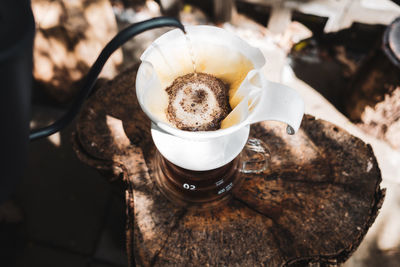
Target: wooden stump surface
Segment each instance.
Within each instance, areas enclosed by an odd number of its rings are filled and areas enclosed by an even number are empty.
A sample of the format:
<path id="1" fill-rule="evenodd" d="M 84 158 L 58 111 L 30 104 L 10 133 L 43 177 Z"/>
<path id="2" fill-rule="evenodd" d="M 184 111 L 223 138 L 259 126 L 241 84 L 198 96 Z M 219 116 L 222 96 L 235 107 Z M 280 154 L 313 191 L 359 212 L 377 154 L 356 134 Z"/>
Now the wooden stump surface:
<path id="1" fill-rule="evenodd" d="M 127 249 L 131 265 L 150 266 L 302 266 L 312 262 L 335 265 L 345 261 L 358 246 L 376 217 L 384 197 L 384 190 L 380 190 L 381 175 L 376 159 L 370 146 L 331 123 L 306 115 L 298 133 L 293 136 L 285 135 L 285 125 L 274 122 L 267 122 L 251 125 L 251 136 L 262 140 L 269 146 L 271 154 L 271 166 L 261 174 L 244 174 L 244 182 L 227 205 L 210 211 L 189 210 L 174 206 L 160 193 L 153 181 L 154 159 L 156 149 L 150 137 L 150 121 L 141 110 L 137 102 L 134 85 L 136 73 L 135 68 L 123 73 L 97 91 L 87 102 L 80 114 L 73 139 L 78 157 L 86 163 L 99 169 L 112 170 L 116 178 L 122 177 L 126 185 L 127 221 Z"/>

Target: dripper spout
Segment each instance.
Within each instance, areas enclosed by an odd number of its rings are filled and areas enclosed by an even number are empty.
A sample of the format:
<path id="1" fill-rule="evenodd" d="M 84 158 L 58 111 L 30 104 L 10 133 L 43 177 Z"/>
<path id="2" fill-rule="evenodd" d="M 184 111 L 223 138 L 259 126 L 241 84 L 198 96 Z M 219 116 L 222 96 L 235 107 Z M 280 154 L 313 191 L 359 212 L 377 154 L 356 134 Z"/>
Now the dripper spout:
<path id="1" fill-rule="evenodd" d="M 295 133 L 294 129 L 289 125 L 288 124 L 286 130 L 287 134 L 292 135 L 296 134 Z"/>

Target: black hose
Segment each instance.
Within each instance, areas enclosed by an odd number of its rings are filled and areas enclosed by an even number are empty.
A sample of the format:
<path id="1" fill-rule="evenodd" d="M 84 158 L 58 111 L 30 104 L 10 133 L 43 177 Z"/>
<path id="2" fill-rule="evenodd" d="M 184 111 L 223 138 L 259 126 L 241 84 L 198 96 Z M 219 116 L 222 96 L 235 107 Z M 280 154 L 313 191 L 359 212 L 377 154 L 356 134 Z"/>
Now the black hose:
<path id="1" fill-rule="evenodd" d="M 168 26 L 176 27 L 185 32 L 184 27 L 179 20 L 171 17 L 158 17 L 131 25 L 118 33 L 104 48 L 90 69 L 87 75 L 83 86 L 69 110 L 60 118 L 49 126 L 31 131 L 29 138 L 30 141 L 49 136 L 57 132 L 72 122 L 72 121 L 79 112 L 82 105 L 91 92 L 103 67 L 113 52 L 134 36 L 148 30 L 161 27 Z"/>

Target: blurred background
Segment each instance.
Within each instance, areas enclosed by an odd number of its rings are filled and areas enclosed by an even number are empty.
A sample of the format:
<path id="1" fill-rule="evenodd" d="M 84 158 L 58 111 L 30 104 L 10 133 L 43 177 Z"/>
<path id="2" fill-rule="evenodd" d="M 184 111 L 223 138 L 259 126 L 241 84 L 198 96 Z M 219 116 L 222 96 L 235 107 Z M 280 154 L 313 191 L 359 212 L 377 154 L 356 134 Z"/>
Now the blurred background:
<path id="1" fill-rule="evenodd" d="M 306 113 L 335 123 L 372 146 L 382 172 L 383 181 L 381 186 L 387 189 L 385 200 L 379 215 L 360 246 L 343 266 L 400 266 L 400 19 L 400 1 L 378 0 L 149 0 L 32 0 L 31 5 L 36 25 L 33 53 L 33 78 L 31 128 L 45 126 L 59 118 L 69 106 L 81 85 L 82 79 L 106 43 L 120 30 L 130 24 L 161 15 L 177 16 L 185 25 L 207 24 L 219 26 L 235 33 L 263 52 L 267 62 L 263 70 L 268 79 L 286 84 L 296 89 L 306 102 Z M 125 247 L 125 196 L 121 184 L 108 173 L 100 173 L 80 162 L 73 151 L 71 141 L 74 124 L 59 133 L 29 144 L 28 166 L 17 187 L 6 199 L 0 202 L 0 266 L 59 266 L 118 267 L 127 266 Z M 106 64 L 96 85 L 100 86 L 124 70 L 138 63 L 140 55 L 153 40 L 170 29 L 164 28 L 146 32 L 131 40 L 113 55 Z"/>

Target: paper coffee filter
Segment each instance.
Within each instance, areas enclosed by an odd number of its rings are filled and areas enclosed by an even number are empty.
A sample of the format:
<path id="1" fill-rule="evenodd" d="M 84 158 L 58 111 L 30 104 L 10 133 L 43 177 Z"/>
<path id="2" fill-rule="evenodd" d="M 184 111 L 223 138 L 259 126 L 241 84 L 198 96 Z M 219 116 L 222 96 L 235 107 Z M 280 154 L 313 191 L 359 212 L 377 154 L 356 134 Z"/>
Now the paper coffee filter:
<path id="1" fill-rule="evenodd" d="M 230 104 L 233 109 L 228 115 L 221 123 L 221 129 L 225 129 L 230 127 L 236 124 L 246 121 L 253 110 L 255 105 L 258 101 L 261 95 L 263 86 L 265 85 L 261 77 L 261 73 L 257 70 L 251 70 L 246 76 L 235 92 L 230 93 Z"/>
<path id="2" fill-rule="evenodd" d="M 138 99 L 143 108 L 148 111 L 150 118 L 156 122 L 161 122 L 171 125 L 166 118 L 166 112 L 168 104 L 168 96 L 165 90 L 178 77 L 193 72 L 193 67 L 191 49 L 192 49 L 196 66 L 196 72 L 208 73 L 220 79 L 225 83 L 230 85 L 229 97 L 232 111 L 222 123 L 221 128 L 228 128 L 241 122 L 245 121 L 251 111 L 251 104 L 258 97 L 257 93 L 261 86 L 258 77 L 259 72 L 255 70 L 264 66 L 265 60 L 260 50 L 249 45 L 238 37 L 220 28 L 209 26 L 193 26 L 186 28 L 189 39 L 179 30 L 173 30 L 158 38 L 143 54 L 141 58 L 142 62 L 138 72 L 136 84 Z"/>

